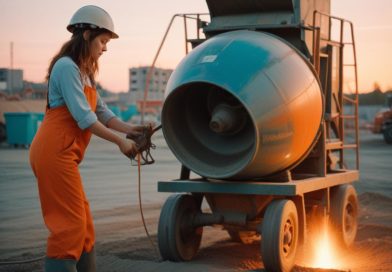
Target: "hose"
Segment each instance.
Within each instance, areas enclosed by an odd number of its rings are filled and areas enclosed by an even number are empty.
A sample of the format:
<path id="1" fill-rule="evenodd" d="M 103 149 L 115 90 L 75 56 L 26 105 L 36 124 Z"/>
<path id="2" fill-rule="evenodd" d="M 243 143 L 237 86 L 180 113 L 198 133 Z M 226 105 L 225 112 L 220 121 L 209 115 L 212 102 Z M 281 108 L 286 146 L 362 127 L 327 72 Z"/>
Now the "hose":
<path id="1" fill-rule="evenodd" d="M 45 257 L 46 256 L 42 256 L 40 257 L 39 257 L 31 259 L 22 260 L 16 261 L 2 261 L 1 260 L 0 265 L 12 265 L 19 264 L 30 263 L 40 261 L 44 259 Z"/>
<path id="2" fill-rule="evenodd" d="M 151 237 L 147 228 L 144 216 L 142 204 L 141 191 L 141 157 L 140 153 L 138 153 L 136 159 L 137 157 L 138 175 L 138 194 L 139 208 L 142 221 L 146 234 L 149 239 L 152 246 L 155 252 L 158 261 L 160 259 L 159 257 L 160 255 L 158 251 L 157 247 L 153 241 Z"/>

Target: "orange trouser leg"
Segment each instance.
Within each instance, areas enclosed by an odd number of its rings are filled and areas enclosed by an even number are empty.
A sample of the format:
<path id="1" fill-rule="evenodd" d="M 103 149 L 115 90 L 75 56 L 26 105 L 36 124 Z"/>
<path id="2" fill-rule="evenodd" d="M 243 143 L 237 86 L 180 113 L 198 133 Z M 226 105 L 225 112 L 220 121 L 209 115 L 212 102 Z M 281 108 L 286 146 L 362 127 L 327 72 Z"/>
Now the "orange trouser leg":
<path id="1" fill-rule="evenodd" d="M 94 229 L 93 220 L 91 213 L 89 204 L 85 194 L 83 190 L 84 198 L 84 204 L 86 216 L 86 229 L 85 240 L 83 250 L 85 252 L 89 252 L 92 250 L 95 243 L 95 233 Z"/>
<path id="2" fill-rule="evenodd" d="M 92 219 L 88 203 L 83 188 L 77 163 L 68 160 L 63 162 L 59 159 L 54 162 L 53 161 L 44 167 L 34 167 L 35 173 L 38 180 L 38 184 L 42 211 L 45 223 L 50 233 L 47 244 L 47 256 L 53 258 L 69 259 L 69 258 L 77 260 L 79 259 L 83 251 L 90 251 L 94 244 L 94 231 Z"/>

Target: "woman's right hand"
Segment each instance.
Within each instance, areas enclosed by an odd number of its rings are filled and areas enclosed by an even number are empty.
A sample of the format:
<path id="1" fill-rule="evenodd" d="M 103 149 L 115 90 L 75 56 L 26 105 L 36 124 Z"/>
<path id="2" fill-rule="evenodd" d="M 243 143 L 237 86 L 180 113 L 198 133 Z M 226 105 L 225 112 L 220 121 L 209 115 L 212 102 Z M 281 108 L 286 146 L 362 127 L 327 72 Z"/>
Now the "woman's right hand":
<path id="1" fill-rule="evenodd" d="M 131 158 L 131 157 L 134 158 L 138 152 L 138 150 L 135 142 L 131 140 L 127 139 L 121 139 L 121 140 L 118 145 L 120 150 L 126 157 Z"/>

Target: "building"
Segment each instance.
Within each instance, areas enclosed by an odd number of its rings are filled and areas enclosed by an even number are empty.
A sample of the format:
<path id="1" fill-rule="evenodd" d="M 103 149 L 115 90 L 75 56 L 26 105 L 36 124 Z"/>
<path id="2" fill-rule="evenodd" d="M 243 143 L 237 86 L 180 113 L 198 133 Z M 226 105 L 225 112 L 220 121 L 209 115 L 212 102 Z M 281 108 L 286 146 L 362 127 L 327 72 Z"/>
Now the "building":
<path id="1" fill-rule="evenodd" d="M 19 69 L 11 69 L 13 70 L 6 68 L 0 68 L 0 91 L 2 91 L 11 94 L 17 93 L 23 90 L 24 87 L 23 82 L 23 70 Z"/>
<path id="2" fill-rule="evenodd" d="M 146 78 L 149 71 L 150 67 L 134 67 L 129 69 L 129 87 L 130 99 L 135 105 L 139 101 L 144 99 L 144 92 L 146 84 Z M 166 85 L 171 74 L 173 70 L 170 69 L 154 68 L 150 82 L 149 89 L 147 97 L 148 100 L 163 100 L 165 91 Z"/>

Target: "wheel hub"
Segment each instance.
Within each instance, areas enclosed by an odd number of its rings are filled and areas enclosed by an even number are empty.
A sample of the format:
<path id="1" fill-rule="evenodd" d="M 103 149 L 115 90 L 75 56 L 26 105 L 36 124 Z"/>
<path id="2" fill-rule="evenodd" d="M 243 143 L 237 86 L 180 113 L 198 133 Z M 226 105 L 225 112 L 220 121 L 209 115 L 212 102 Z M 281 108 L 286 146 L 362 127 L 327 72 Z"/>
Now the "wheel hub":
<path id="1" fill-rule="evenodd" d="M 355 215 L 355 211 L 353 206 L 349 203 L 346 207 L 345 212 L 345 218 L 344 223 L 345 231 L 349 233 L 350 232 L 354 230 L 356 220 Z"/>
<path id="2" fill-rule="evenodd" d="M 283 251 L 286 257 L 290 252 L 291 246 L 292 245 L 293 233 L 294 230 L 292 224 L 291 220 L 287 220 L 284 226 L 283 247 Z"/>

